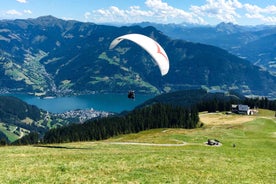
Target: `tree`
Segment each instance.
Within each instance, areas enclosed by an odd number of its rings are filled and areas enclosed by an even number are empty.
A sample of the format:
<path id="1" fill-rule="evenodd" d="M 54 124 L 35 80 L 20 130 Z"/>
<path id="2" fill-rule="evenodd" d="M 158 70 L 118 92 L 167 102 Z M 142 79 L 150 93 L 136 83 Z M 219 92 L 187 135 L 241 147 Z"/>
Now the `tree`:
<path id="1" fill-rule="evenodd" d="M 199 120 L 198 114 L 198 110 L 196 108 L 191 110 L 180 106 L 175 106 L 157 103 L 153 105 L 144 107 L 145 108 L 136 109 L 128 114 L 115 116 L 93 120 L 88 121 L 82 124 L 76 124 L 54 129 L 51 130 L 45 133 L 44 140 L 45 143 L 58 143 L 62 142 L 83 141 L 99 140 L 106 139 L 113 136 L 121 134 L 136 133 L 140 131 L 157 128 L 195 128 Z"/>
<path id="2" fill-rule="evenodd" d="M 37 132 L 32 132 L 29 134 L 24 136 L 20 139 L 12 143 L 14 145 L 22 145 L 37 144 L 39 141 L 39 136 Z"/>
<path id="3" fill-rule="evenodd" d="M 6 139 L 5 138 L 1 138 L 0 141 L 0 145 L 3 146 L 7 145 L 8 143 Z"/>

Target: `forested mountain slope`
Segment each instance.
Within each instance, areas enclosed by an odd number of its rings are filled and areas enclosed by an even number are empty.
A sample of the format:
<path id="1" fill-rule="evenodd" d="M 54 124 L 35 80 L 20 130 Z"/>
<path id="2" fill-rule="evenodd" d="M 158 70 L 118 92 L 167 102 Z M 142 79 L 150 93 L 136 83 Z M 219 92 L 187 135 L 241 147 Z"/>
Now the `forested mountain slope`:
<path id="1" fill-rule="evenodd" d="M 153 27 L 147 27 L 143 28 L 139 26 L 119 27 L 100 25 L 95 24 L 61 20 L 51 16 L 34 19 L 18 20 L 0 20 L 0 27 L 0 88 L 2 92 L 26 92 L 38 95 L 68 95 L 105 92 L 114 93 L 124 93 L 130 89 L 134 90 L 139 93 L 158 93 L 203 87 L 210 89 L 236 90 L 244 94 L 249 94 L 269 96 L 275 96 L 276 82 L 276 77 L 247 61 L 233 55 L 222 49 L 213 46 L 179 40 L 172 39 Z M 135 44 L 127 41 L 122 42 L 117 48 L 109 51 L 109 45 L 114 38 L 129 33 L 138 33 L 146 35 L 156 40 L 166 51 L 170 60 L 170 69 L 168 74 L 162 78 L 157 67 L 148 53 Z"/>

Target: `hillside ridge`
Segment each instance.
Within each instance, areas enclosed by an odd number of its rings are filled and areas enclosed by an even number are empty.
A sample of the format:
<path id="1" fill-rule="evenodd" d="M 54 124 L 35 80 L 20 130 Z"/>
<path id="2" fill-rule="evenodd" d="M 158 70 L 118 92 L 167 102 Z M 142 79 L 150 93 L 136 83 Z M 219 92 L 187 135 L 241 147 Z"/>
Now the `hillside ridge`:
<path id="1" fill-rule="evenodd" d="M 0 27 L 0 73 L 1 79 L 0 84 L 1 92 L 14 92 L 29 93 L 40 96 L 55 95 L 69 95 L 95 93 L 124 93 L 131 89 L 139 93 L 148 93 L 157 94 L 187 89 L 201 88 L 223 90 L 235 90 L 247 95 L 275 96 L 276 82 L 276 77 L 259 67 L 255 66 L 251 63 L 215 46 L 172 39 L 154 27 L 127 26 L 119 27 L 61 20 L 51 16 L 34 19 L 2 20 Z M 114 38 L 129 33 L 138 33 L 146 35 L 157 41 L 165 49 L 170 60 L 170 71 L 166 76 L 162 77 L 149 54 L 138 46 L 130 42 L 124 41 L 115 50 L 109 50 L 109 45 Z"/>

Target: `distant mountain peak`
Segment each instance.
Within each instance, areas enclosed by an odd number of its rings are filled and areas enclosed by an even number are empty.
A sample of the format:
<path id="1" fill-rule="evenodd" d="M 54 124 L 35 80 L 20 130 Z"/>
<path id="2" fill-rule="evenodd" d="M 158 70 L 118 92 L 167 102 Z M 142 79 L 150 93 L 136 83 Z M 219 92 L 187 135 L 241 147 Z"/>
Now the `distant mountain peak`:
<path id="1" fill-rule="evenodd" d="M 42 16 L 34 19 L 30 19 L 33 21 L 45 24 L 50 24 L 50 25 L 57 22 L 61 22 L 65 21 L 65 20 L 57 18 L 51 15 L 46 15 L 48 16 Z"/>
<path id="2" fill-rule="evenodd" d="M 219 24 L 216 26 L 217 31 L 221 32 L 225 32 L 229 34 L 232 33 L 240 32 L 241 31 L 240 26 L 237 25 L 229 22 L 227 23 L 223 22 Z"/>
<path id="3" fill-rule="evenodd" d="M 61 20 L 63 19 L 60 19 L 51 15 L 47 15 L 45 16 L 41 16 L 34 19 L 32 20 L 46 21 L 47 20 L 48 21 L 52 21 Z"/>

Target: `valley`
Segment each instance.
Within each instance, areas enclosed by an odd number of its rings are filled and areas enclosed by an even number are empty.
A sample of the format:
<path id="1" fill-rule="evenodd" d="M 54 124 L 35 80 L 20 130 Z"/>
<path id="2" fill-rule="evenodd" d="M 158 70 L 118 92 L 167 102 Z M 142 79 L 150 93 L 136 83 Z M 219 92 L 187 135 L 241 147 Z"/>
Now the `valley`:
<path id="1" fill-rule="evenodd" d="M 1 78 L 0 85 L 1 93 L 26 93 L 42 97 L 49 96 L 56 96 L 79 95 L 95 93 L 123 93 L 131 89 L 142 94 L 158 94 L 182 90 L 204 88 L 208 90 L 222 90 L 227 91 L 232 90 L 247 95 L 266 96 L 270 98 L 275 98 L 276 78 L 266 64 L 257 65 L 253 60 L 229 49 L 232 45 L 227 47 L 215 46 L 200 40 L 191 40 L 186 37 L 180 39 L 171 32 L 163 32 L 151 25 L 145 26 L 124 26 L 120 27 L 58 19 L 52 16 L 43 16 L 35 19 L 1 20 L 0 31 L 1 42 L 0 55 L 0 74 Z M 149 36 L 162 45 L 166 51 L 170 62 L 170 69 L 168 74 L 162 78 L 150 55 L 138 46 L 133 43 L 125 41 L 114 49 L 110 50 L 109 45 L 114 38 L 127 33 L 137 33 Z M 212 28 L 212 35 L 216 29 L 220 30 L 223 37 L 227 37 L 227 30 L 234 25 L 222 24 L 216 28 Z M 239 37 L 247 36 L 248 32 L 238 31 L 244 29 L 237 27 Z M 262 28 L 269 33 L 273 35 L 273 27 Z M 260 36 L 260 47 L 266 39 Z M 270 65 L 273 66 L 273 58 L 270 58 Z"/>

